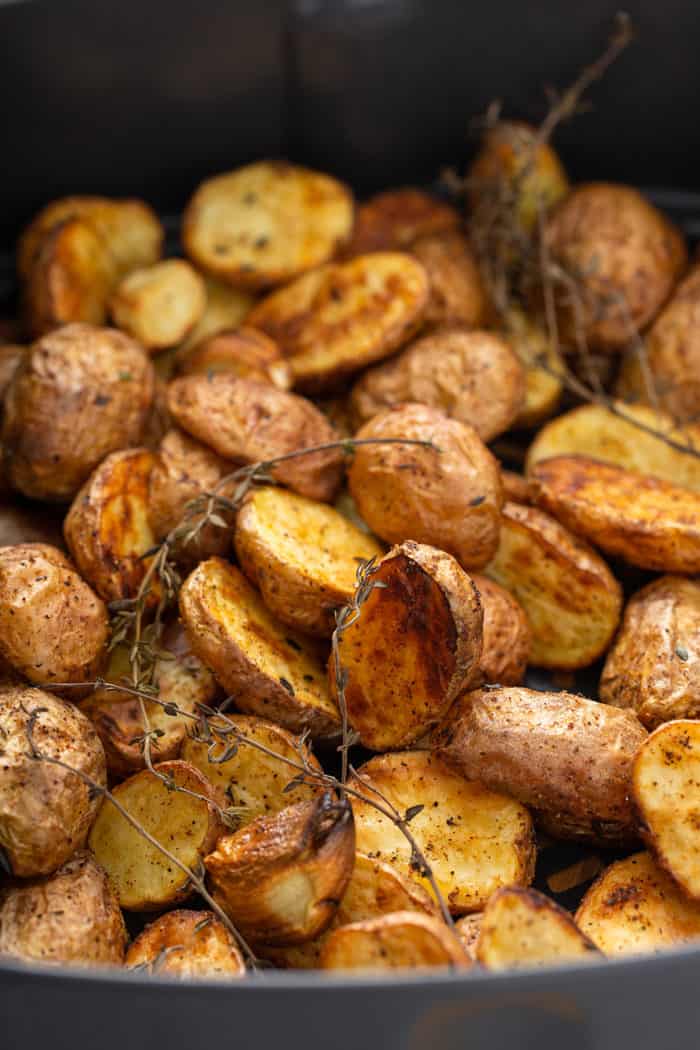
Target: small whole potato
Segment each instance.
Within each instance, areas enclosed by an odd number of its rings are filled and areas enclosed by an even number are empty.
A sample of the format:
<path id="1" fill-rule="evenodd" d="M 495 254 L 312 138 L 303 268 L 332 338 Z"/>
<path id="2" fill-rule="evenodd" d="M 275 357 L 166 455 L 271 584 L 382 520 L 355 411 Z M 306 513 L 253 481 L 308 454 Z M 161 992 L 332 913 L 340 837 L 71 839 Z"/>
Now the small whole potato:
<path id="1" fill-rule="evenodd" d="M 466 237 L 457 230 L 429 235 L 417 240 L 411 247 L 411 252 L 423 265 L 428 275 L 430 292 L 424 319 L 427 324 L 459 323 L 472 327 L 479 327 L 488 321 L 491 311 L 488 294 L 481 276 L 475 256 Z"/>
<path id="2" fill-rule="evenodd" d="M 417 188 L 407 187 L 385 191 L 374 196 L 357 207 L 352 238 L 343 253 L 346 257 L 377 251 L 409 249 L 419 237 L 445 233 L 460 227 L 461 219 L 458 210 L 449 204 Z"/>
<path id="3" fill-rule="evenodd" d="M 486 683 L 505 685 L 517 685 L 523 680 L 530 655 L 532 644 L 532 632 L 525 612 L 519 603 L 506 589 L 485 576 L 474 574 L 472 579 L 478 590 L 483 612 L 482 647 L 480 670 Z"/>
<path id="4" fill-rule="evenodd" d="M 265 334 L 252 327 L 245 326 L 237 329 L 232 328 L 211 335 L 178 358 L 175 369 L 176 375 L 204 374 L 208 376 L 220 372 L 230 373 L 240 378 L 253 379 L 260 382 L 268 382 L 284 390 L 292 386 L 292 374 L 289 364 L 284 360 L 276 343 Z"/>
<path id="5" fill-rule="evenodd" d="M 144 268 L 132 270 L 123 278 L 112 295 L 109 305 L 110 314 L 116 326 L 129 334 L 148 350 L 155 352 L 178 344 L 189 334 L 203 314 L 206 306 L 206 292 L 203 279 L 189 263 L 181 259 L 168 259 Z"/>

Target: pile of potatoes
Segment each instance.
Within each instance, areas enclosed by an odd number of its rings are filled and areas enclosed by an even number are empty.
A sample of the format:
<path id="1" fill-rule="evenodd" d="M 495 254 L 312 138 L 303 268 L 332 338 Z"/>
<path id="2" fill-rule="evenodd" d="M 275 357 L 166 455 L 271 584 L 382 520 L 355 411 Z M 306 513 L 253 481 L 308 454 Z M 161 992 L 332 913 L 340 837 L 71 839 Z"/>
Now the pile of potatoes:
<path id="1" fill-rule="evenodd" d="M 389 190 L 360 205 L 337 179 L 286 163 L 259 162 L 201 183 L 183 213 L 181 258 L 163 258 L 163 229 L 143 201 L 71 196 L 47 205 L 22 233 L 17 254 L 23 314 L 0 347 L 0 861 L 0 955 L 36 963 L 125 966 L 133 971 L 228 980 L 246 973 L 245 951 L 223 914 L 262 961 L 281 968 L 344 970 L 513 968 L 657 950 L 700 937 L 700 313 L 700 281 L 678 230 L 634 188 L 600 183 L 570 187 L 559 157 L 545 144 L 523 165 L 531 128 L 505 124 L 489 132 L 473 167 L 468 215 L 417 188 Z M 561 345 L 553 345 L 535 298 L 499 316 L 470 238 L 469 218 L 493 182 L 517 191 L 515 220 L 579 287 L 578 303 L 554 296 Z M 131 692 L 133 653 L 113 631 L 116 616 L 130 608 L 165 537 L 180 584 L 167 609 L 149 696 Z M 537 858 L 554 839 L 616 855 L 586 892 L 575 915 L 532 886 Z M 596 404 L 566 402 L 563 363 L 583 334 L 592 354 L 604 355 L 606 388 Z M 227 500 L 189 537 L 174 537 L 192 501 L 216 490 Z M 345 714 L 354 747 L 347 792 L 334 786 Z M 235 470 L 266 462 L 265 477 L 238 500 Z M 522 473 L 503 469 L 498 441 L 527 450 Z M 357 582 L 365 583 L 361 601 L 330 649 L 339 609 L 355 601 Z M 599 682 L 595 700 L 570 691 L 581 668 Z M 164 591 L 156 578 L 142 612 L 147 630 Z M 550 671 L 550 692 L 525 686 L 528 667 Z M 124 920 L 141 911 L 150 919 L 131 942 Z M 202 906 L 190 874 L 203 881 L 218 912 Z"/>

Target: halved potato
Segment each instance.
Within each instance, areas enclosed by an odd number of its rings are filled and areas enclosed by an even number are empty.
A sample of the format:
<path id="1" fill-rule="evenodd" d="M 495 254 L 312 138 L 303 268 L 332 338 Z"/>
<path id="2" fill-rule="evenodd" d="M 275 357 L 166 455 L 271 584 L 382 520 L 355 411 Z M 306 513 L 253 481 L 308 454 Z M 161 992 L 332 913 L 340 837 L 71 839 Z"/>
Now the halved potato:
<path id="1" fill-rule="evenodd" d="M 323 970 L 355 970 L 376 971 L 400 969 L 419 969 L 439 967 L 467 968 L 472 964 L 459 939 L 441 919 L 412 912 L 401 911 L 340 927 L 330 933 L 321 950 L 320 965 Z"/>
<path id="2" fill-rule="evenodd" d="M 561 377 L 565 374 L 565 364 L 559 352 L 540 323 L 516 308 L 510 308 L 504 326 L 509 344 L 525 369 L 525 399 L 515 423 L 518 427 L 529 428 L 537 426 L 557 411 L 563 392 L 563 381 Z"/>
<path id="3" fill-rule="evenodd" d="M 424 321 L 429 324 L 446 324 L 457 323 L 472 327 L 479 327 L 488 323 L 492 310 L 487 291 L 481 276 L 476 259 L 468 240 L 460 231 L 454 230 L 421 237 L 411 245 L 411 252 L 421 263 L 427 272 L 430 286 L 430 293 Z"/>
<path id="4" fill-rule="evenodd" d="M 524 610 L 532 631 L 531 662 L 537 666 L 566 670 L 588 666 L 606 650 L 618 625 L 622 606 L 622 591 L 606 564 L 594 550 L 570 533 L 554 519 L 537 508 L 507 502 L 503 509 L 499 548 L 483 572 L 513 595 Z"/>
<path id="5" fill-rule="evenodd" d="M 138 772 L 114 788 L 112 794 L 125 810 L 158 842 L 191 871 L 199 868 L 202 860 L 214 846 L 221 829 L 215 808 L 205 800 L 177 789 L 182 788 L 215 801 L 212 787 L 200 771 L 183 761 L 167 761 L 154 766 L 156 772 L 168 778 L 173 784 L 172 788 L 148 770 Z M 122 909 L 144 911 L 160 909 L 187 899 L 194 890 L 184 871 L 159 849 L 144 838 L 140 831 L 129 822 L 109 799 L 105 799 L 90 832 L 89 847 L 112 881 Z"/>
<path id="6" fill-rule="evenodd" d="M 234 329 L 241 325 L 249 312 L 255 301 L 252 295 L 210 275 L 204 274 L 206 301 L 204 312 L 180 347 L 176 355 L 177 360 L 185 359 L 190 350 L 194 348 L 210 337 L 225 330 Z"/>
<path id="7" fill-rule="evenodd" d="M 260 591 L 267 607 L 282 622 L 298 630 L 321 636 L 330 636 L 335 628 L 334 611 L 350 602 L 355 591 L 358 566 L 364 561 L 383 554 L 379 543 L 349 522 L 334 508 L 280 488 L 260 487 L 252 491 L 239 512 L 235 532 L 235 547 L 241 568 Z"/>
<path id="8" fill-rule="evenodd" d="M 292 386 L 292 376 L 290 366 L 283 358 L 278 347 L 268 336 L 252 327 L 246 326 L 239 328 L 230 328 L 209 336 L 186 352 L 179 354 L 175 366 L 175 372 L 179 375 L 204 374 L 208 376 L 220 372 L 232 373 L 238 377 L 266 382 L 285 390 Z"/>
<path id="9" fill-rule="evenodd" d="M 206 308 L 206 292 L 203 279 L 190 264 L 181 259 L 168 259 L 147 267 L 131 270 L 120 282 L 109 300 L 109 311 L 116 326 L 127 332 L 148 350 L 155 352 L 177 345 L 190 333 Z"/>
<path id="10" fill-rule="evenodd" d="M 376 788 L 403 816 L 408 812 L 411 831 L 432 869 L 437 885 L 455 914 L 479 910 L 495 890 L 505 885 L 530 883 L 534 873 L 535 849 L 531 818 L 524 806 L 510 798 L 490 790 L 477 781 L 467 781 L 435 755 L 425 751 L 408 751 L 376 756 L 363 765 L 351 782 L 352 787 L 374 801 L 383 802 L 371 789 Z M 412 863 L 411 846 L 396 825 L 368 802 L 353 797 L 358 849 L 417 878 L 422 875 Z M 428 880 L 421 879 L 422 884 L 429 889 Z"/>
<path id="11" fill-rule="evenodd" d="M 414 334 L 423 319 L 428 300 L 429 286 L 426 271 L 416 259 L 398 252 L 384 252 L 359 256 L 347 262 L 322 267 L 271 294 L 254 307 L 247 319 L 250 324 L 261 329 L 275 340 L 290 363 L 297 388 L 316 393 L 335 387 L 349 375 L 390 355 Z"/>
<path id="12" fill-rule="evenodd" d="M 232 934 L 213 912 L 178 909 L 164 914 L 148 925 L 132 943 L 127 952 L 125 964 L 128 968 L 155 974 L 189 978 L 223 979 L 242 976 L 247 968 Z"/>
<path id="13" fill-rule="evenodd" d="M 500 970 L 547 965 L 568 961 L 591 961 L 599 955 L 596 946 L 578 927 L 568 912 L 546 896 L 531 888 L 507 887 L 496 892 L 489 901 L 484 911 L 476 951 L 477 960 L 489 970 Z"/>
<path id="14" fill-rule="evenodd" d="M 204 860 L 216 900 L 243 935 L 252 942 L 276 945 L 293 945 L 312 940 L 329 925 L 350 879 L 355 857 L 355 834 L 351 807 L 346 800 L 336 800 L 329 792 L 312 801 L 299 803 L 269 817 L 260 817 L 243 829 L 220 839 L 215 850 Z"/>
<path id="15" fill-rule="evenodd" d="M 690 574 L 700 572 L 700 493 L 662 480 L 583 456 L 558 456 L 535 465 L 531 475 L 538 487 L 537 502 L 570 529 L 611 554 L 619 556 L 632 565 L 663 572 Z"/>
<path id="16" fill-rule="evenodd" d="M 472 962 L 477 962 L 476 950 L 478 942 L 481 925 L 483 918 L 483 912 L 476 912 L 461 917 L 456 921 L 455 926 L 463 947 Z"/>
<path id="17" fill-rule="evenodd" d="M 485 576 L 473 574 L 472 579 L 478 590 L 483 612 L 482 649 L 479 665 L 484 682 L 503 685 L 517 685 L 522 681 L 529 660 L 532 643 L 532 633 L 528 619 L 522 607 L 506 589 Z"/>
<path id="18" fill-rule="evenodd" d="M 188 204 L 183 217 L 182 237 L 187 254 L 201 267 L 240 287 L 255 289 L 285 282 L 329 260 L 350 235 L 353 221 L 353 198 L 348 188 L 330 176 L 284 162 L 261 161 L 206 180 L 198 188 Z"/>
<path id="19" fill-rule="evenodd" d="M 293 732 L 308 730 L 315 739 L 335 736 L 340 727 L 338 710 L 328 693 L 324 672 L 315 645 L 276 621 L 267 610 L 257 593 L 238 569 L 218 558 L 213 558 L 202 563 L 190 574 L 180 591 L 180 608 L 193 650 L 214 673 L 224 688 L 234 696 L 237 707 L 247 713 L 269 718 Z"/>
<path id="20" fill-rule="evenodd" d="M 352 237 L 344 252 L 347 257 L 377 251 L 408 249 L 419 237 L 448 232 L 461 226 L 461 218 L 457 209 L 420 189 L 408 187 L 385 191 L 374 196 L 357 207 Z"/>
<path id="21" fill-rule="evenodd" d="M 482 647 L 482 611 L 478 593 L 472 580 L 449 554 L 409 541 L 392 548 L 375 566 L 367 580 L 372 589 L 357 616 L 338 636 L 338 657 L 346 679 L 344 694 L 350 723 L 364 746 L 377 751 L 402 748 L 415 742 L 436 724 L 459 693 L 480 682 L 480 659 Z M 335 660 L 332 654 L 328 665 L 330 693 L 337 701 Z"/>

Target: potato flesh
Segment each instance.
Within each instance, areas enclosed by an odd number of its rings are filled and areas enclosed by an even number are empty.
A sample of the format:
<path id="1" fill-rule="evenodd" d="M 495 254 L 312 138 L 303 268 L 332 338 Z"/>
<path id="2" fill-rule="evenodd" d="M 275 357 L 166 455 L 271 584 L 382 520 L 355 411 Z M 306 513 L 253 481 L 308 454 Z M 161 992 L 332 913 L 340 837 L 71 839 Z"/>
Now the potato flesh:
<path id="1" fill-rule="evenodd" d="M 385 916 L 341 927 L 331 932 L 324 944 L 319 961 L 323 970 L 353 970 L 376 971 L 400 969 L 420 970 L 425 968 L 446 967 L 469 968 L 470 962 L 459 940 L 440 919 L 409 912 L 398 912 Z"/>
<path id="2" fill-rule="evenodd" d="M 183 355 L 209 337 L 230 328 L 236 328 L 244 321 L 254 302 L 251 294 L 228 284 L 207 274 L 204 276 L 206 300 L 204 312 L 179 348 L 177 356 Z"/>
<path id="3" fill-rule="evenodd" d="M 203 280 L 189 264 L 179 259 L 169 259 L 144 268 L 131 271 L 120 283 L 111 299 L 110 310 L 115 323 L 129 333 L 148 349 L 157 350 L 173 346 L 182 341 L 202 316 L 206 305 L 206 294 Z"/>
<path id="4" fill-rule="evenodd" d="M 512 308 L 505 319 L 505 329 L 509 343 L 525 369 L 525 399 L 514 426 L 526 428 L 535 427 L 555 412 L 559 404 L 563 391 L 562 377 L 565 373 L 565 365 L 558 351 L 543 328 L 520 310 Z"/>
<path id="5" fill-rule="evenodd" d="M 577 927 L 569 914 L 545 896 L 531 889 L 507 888 L 497 892 L 488 903 L 484 912 L 476 948 L 476 958 L 489 970 L 502 970 L 533 966 L 540 966 L 575 960 L 583 961 L 595 959 L 597 953 L 594 945 Z"/>

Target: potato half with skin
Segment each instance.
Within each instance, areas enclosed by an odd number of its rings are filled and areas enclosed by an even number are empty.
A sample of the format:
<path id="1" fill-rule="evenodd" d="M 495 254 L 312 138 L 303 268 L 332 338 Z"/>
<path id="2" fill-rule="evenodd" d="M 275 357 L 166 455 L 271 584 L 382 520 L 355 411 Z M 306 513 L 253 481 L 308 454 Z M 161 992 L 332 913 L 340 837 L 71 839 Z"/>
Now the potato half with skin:
<path id="1" fill-rule="evenodd" d="M 411 252 L 425 268 L 429 279 L 430 293 L 424 319 L 427 324 L 444 324 L 457 323 L 476 328 L 487 323 L 492 313 L 492 307 L 473 252 L 467 238 L 458 230 L 421 237 L 411 245 Z"/>
<path id="2" fill-rule="evenodd" d="M 304 272 L 327 262 L 350 235 L 353 221 L 353 198 L 348 188 L 330 176 L 284 162 L 261 161 L 206 180 L 198 188 L 187 206 L 183 218 L 182 237 L 187 254 L 202 268 L 242 288 L 257 289 L 289 281 Z"/>
<path id="3" fill-rule="evenodd" d="M 213 788 L 199 770 L 180 760 L 160 763 L 154 766 L 155 771 L 174 785 L 172 789 L 150 770 L 142 770 L 115 787 L 111 794 L 127 813 L 189 871 L 195 870 L 214 846 L 222 829 L 215 809 Z M 109 799 L 105 799 L 90 832 L 89 845 L 96 858 L 110 877 L 122 908 L 137 911 L 158 910 L 187 899 L 194 891 L 187 874 L 168 856 L 144 838 L 140 830 L 133 826 Z M 196 797 L 179 788 L 204 797 Z"/>
<path id="4" fill-rule="evenodd" d="M 377 252 L 320 268 L 273 293 L 255 306 L 248 317 L 248 322 L 264 331 L 277 342 L 291 366 L 296 387 L 308 393 L 321 393 L 337 387 L 348 376 L 390 355 L 414 335 L 423 319 L 429 296 L 428 276 L 422 265 L 411 256 L 396 252 Z"/>
<path id="5" fill-rule="evenodd" d="M 284 360 L 276 343 L 265 334 L 250 326 L 230 328 L 209 336 L 178 358 L 175 365 L 176 375 L 230 373 L 240 378 L 253 379 L 260 382 L 267 382 L 286 391 L 292 384 L 292 374 L 289 364 Z"/>
<path id="6" fill-rule="evenodd" d="M 220 373 L 212 376 L 190 375 L 174 380 L 169 387 L 169 409 L 176 422 L 188 433 L 210 447 L 222 457 L 242 464 L 269 460 L 308 448 L 337 441 L 337 435 L 322 413 L 308 400 L 268 384 Z M 343 456 L 340 448 L 301 455 L 270 470 L 277 481 L 310 498 L 331 501 L 339 488 L 343 472 Z"/>
<path id="7" fill-rule="evenodd" d="M 26 877 L 49 874 L 57 869 L 83 846 L 100 805 L 100 797 L 93 797 L 81 774 L 100 787 L 106 786 L 105 756 L 101 743 L 91 723 L 73 704 L 37 689 L 17 684 L 0 687 L 0 738 L 2 749 L 0 765 L 0 843 L 15 876 Z M 38 753 L 66 764 L 70 769 L 30 757 L 30 736 Z"/>
<path id="8" fill-rule="evenodd" d="M 607 552 L 641 568 L 673 573 L 690 574 L 700 572 L 700 493 L 665 481 L 584 456 L 559 456 L 536 463 L 531 475 L 537 486 L 537 502 L 565 526 Z"/>
<path id="9" fill-rule="evenodd" d="M 68 325 L 41 338 L 28 350 L 11 381 L 5 397 L 2 439 L 6 469 L 11 485 L 30 498 L 63 501 L 70 500 L 90 474 L 108 453 L 134 444 L 139 440 L 154 396 L 154 375 L 152 365 L 142 348 L 122 332 L 88 325 Z"/>
<path id="10" fill-rule="evenodd" d="M 488 902 L 483 914 L 476 950 L 477 960 L 489 970 L 501 970 L 550 965 L 568 961 L 593 961 L 599 954 L 595 945 L 578 927 L 568 912 L 546 896 L 531 888 L 509 887 L 497 891 Z"/>
<path id="11" fill-rule="evenodd" d="M 253 295 L 205 273 L 204 278 L 205 283 L 206 303 L 204 312 L 180 347 L 176 355 L 178 361 L 186 357 L 187 353 L 210 337 L 225 330 L 236 328 L 242 324 L 254 303 Z"/>
<path id="12" fill-rule="evenodd" d="M 479 665 L 484 682 L 503 685 L 518 685 L 523 679 L 530 656 L 532 642 L 532 632 L 526 615 L 522 607 L 506 589 L 485 576 L 473 574 L 472 579 L 478 590 L 483 613 L 482 650 Z"/>
<path id="13" fill-rule="evenodd" d="M 672 719 L 700 717 L 700 583 L 680 577 L 666 576 L 654 581 L 632 596 L 626 607 L 620 631 L 607 657 L 599 688 L 600 699 L 607 704 L 633 710 L 645 726 L 650 730 Z"/>
<path id="14" fill-rule="evenodd" d="M 630 798 L 632 767 L 636 752 L 648 737 L 636 715 L 565 692 L 547 693 L 519 687 L 473 691 L 458 700 L 434 735 L 433 744 L 440 758 L 468 779 L 478 779 L 494 791 L 504 792 L 532 808 L 536 817 L 554 837 L 607 844 L 636 841 L 636 822 Z"/>
<path id="15" fill-rule="evenodd" d="M 563 381 L 561 377 L 565 375 L 566 367 L 560 353 L 548 336 L 543 324 L 522 311 L 512 307 L 508 312 L 504 326 L 506 336 L 509 344 L 525 369 L 525 398 L 515 422 L 515 427 L 532 428 L 537 426 L 556 412 L 563 393 Z"/>
<path id="16" fill-rule="evenodd" d="M 531 817 L 520 803 L 488 789 L 476 780 L 468 782 L 435 755 L 425 751 L 408 751 L 376 756 L 363 765 L 351 782 L 354 788 L 374 800 L 372 788 L 378 789 L 403 817 L 407 811 L 410 816 L 410 829 L 431 867 L 438 886 L 454 914 L 480 910 L 493 892 L 504 885 L 530 883 L 534 873 L 535 850 Z M 368 802 L 353 798 L 358 849 L 376 858 L 393 864 L 401 871 L 418 879 L 429 890 L 429 885 L 412 866 L 410 845 L 395 824 Z"/>
<path id="17" fill-rule="evenodd" d="M 360 425 L 396 404 L 411 402 L 427 405 L 443 412 L 449 417 L 472 426 L 484 442 L 490 441 L 509 428 L 518 415 L 524 400 L 524 370 L 506 341 L 495 333 L 453 325 L 444 327 L 418 340 L 392 360 L 365 372 L 353 388 L 351 402 L 354 420 Z"/>
<path id="18" fill-rule="evenodd" d="M 86 682 L 94 678 L 105 662 L 108 636 L 108 617 L 105 605 L 78 574 L 59 550 L 43 544 L 22 544 L 0 548 L 0 653 L 11 666 L 35 685 Z M 69 698 L 76 699 L 76 689 L 68 690 Z"/>
<path id="19" fill-rule="evenodd" d="M 192 330 L 206 308 L 206 292 L 203 279 L 191 265 L 182 259 L 168 259 L 143 268 L 132 270 L 120 281 L 109 300 L 109 312 L 116 326 L 125 331 L 147 349 L 154 352 L 179 344 Z"/>
<path id="20" fill-rule="evenodd" d="M 607 649 L 618 626 L 622 607 L 622 590 L 603 559 L 588 545 L 573 535 L 553 518 L 536 508 L 508 502 L 503 507 L 499 546 L 495 556 L 485 568 L 485 574 L 510 592 L 523 608 L 532 630 L 531 662 L 537 666 L 562 670 L 572 670 L 590 665 Z"/>
<path id="21" fill-rule="evenodd" d="M 472 964 L 459 939 L 441 919 L 408 912 L 401 911 L 340 927 L 330 933 L 321 950 L 320 965 L 323 970 L 342 970 L 379 971 L 401 969 L 419 970 L 440 967 L 467 969 Z"/>
<path id="22" fill-rule="evenodd" d="M 314 800 L 296 804 L 270 817 L 261 817 L 234 834 L 223 836 L 205 862 L 211 886 L 218 903 L 245 937 L 252 942 L 274 945 L 293 945 L 312 940 L 329 925 L 350 879 L 355 856 L 355 835 L 352 811 L 347 800 L 335 800 L 329 792 Z"/>
<path id="23" fill-rule="evenodd" d="M 333 508 L 281 488 L 263 487 L 252 490 L 238 513 L 235 535 L 235 549 L 242 569 L 259 590 L 267 607 L 281 622 L 306 633 L 330 637 L 335 627 L 335 610 L 349 603 L 355 591 L 358 567 L 364 561 L 381 556 L 383 549 L 378 542 L 356 527 Z"/>
<path id="24" fill-rule="evenodd" d="M 106 602 L 134 597 L 148 569 L 149 560 L 142 556 L 155 545 L 155 536 L 148 518 L 149 479 L 156 459 L 148 449 L 136 448 L 113 453 L 105 458 L 75 497 L 64 522 L 64 535 L 71 554 L 79 570 Z M 155 600 L 158 592 L 158 581 L 154 579 L 151 598 Z"/>
<path id="25" fill-rule="evenodd" d="M 360 514 L 375 534 L 390 543 L 402 543 L 407 537 L 451 553 L 465 569 L 481 569 L 493 556 L 497 550 L 503 496 L 498 464 L 472 428 L 425 405 L 407 404 L 390 409 L 365 424 L 356 435 L 357 439 L 392 439 L 398 443 L 357 446 L 349 471 L 349 488 Z M 400 443 L 401 439 L 430 443 L 433 447 Z"/>
<path id="26" fill-rule="evenodd" d="M 531 505 L 535 503 L 536 490 L 535 486 L 525 477 L 513 471 L 501 469 L 501 475 L 502 485 L 506 501 L 523 505 Z"/>
<path id="27" fill-rule="evenodd" d="M 377 564 L 366 578 L 371 589 L 355 620 L 338 635 L 338 659 L 347 679 L 344 692 L 349 720 L 364 746 L 377 751 L 406 747 L 416 741 L 437 723 L 459 693 L 478 683 L 482 642 L 482 611 L 478 592 L 472 580 L 449 554 L 409 541 L 392 548 Z M 337 699 L 336 663 L 332 653 L 328 665 L 330 693 Z"/>
<path id="28" fill-rule="evenodd" d="M 243 976 L 246 970 L 245 963 L 232 934 L 213 912 L 176 909 L 159 917 L 144 929 L 128 948 L 125 963 L 128 969 L 188 979 L 196 978 L 225 979 Z"/>
<path id="29" fill-rule="evenodd" d="M 573 278 L 577 291 L 577 322 L 570 306 L 561 305 L 563 325 L 571 330 L 575 322 L 582 327 L 585 338 L 592 348 L 610 351 L 622 350 L 650 323 L 669 297 L 686 264 L 687 254 L 682 236 L 669 220 L 636 190 L 628 186 L 600 182 L 577 185 L 552 211 L 545 226 L 544 239 L 551 257 Z"/>
<path id="30" fill-rule="evenodd" d="M 352 238 L 342 253 L 347 257 L 378 251 L 408 249 L 420 237 L 444 233 L 458 228 L 462 222 L 457 209 L 420 189 L 407 187 L 385 191 L 374 196 L 357 207 Z"/>
<path id="31" fill-rule="evenodd" d="M 477 912 L 463 916 L 456 921 L 455 928 L 465 951 L 472 962 L 477 962 L 476 950 L 478 942 L 480 930 L 483 919 L 483 912 Z"/>
<path id="32" fill-rule="evenodd" d="M 235 699 L 237 707 L 243 712 L 271 719 L 296 734 L 308 730 L 314 739 L 334 737 L 340 729 L 339 711 L 329 695 L 324 672 L 315 644 L 287 628 L 272 617 L 257 593 L 238 569 L 217 557 L 200 564 L 189 576 L 180 590 L 180 610 L 193 650 L 214 673 L 220 683 Z"/>

